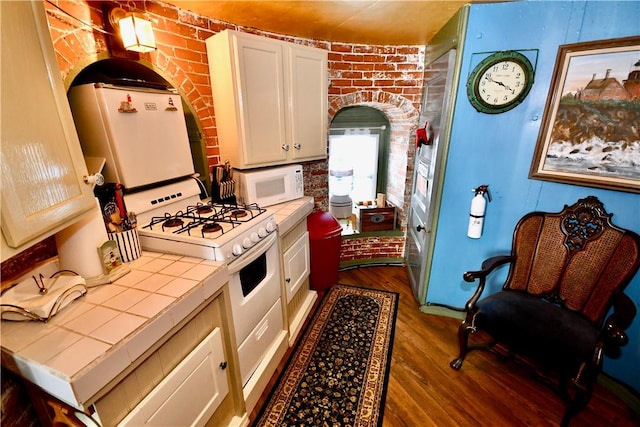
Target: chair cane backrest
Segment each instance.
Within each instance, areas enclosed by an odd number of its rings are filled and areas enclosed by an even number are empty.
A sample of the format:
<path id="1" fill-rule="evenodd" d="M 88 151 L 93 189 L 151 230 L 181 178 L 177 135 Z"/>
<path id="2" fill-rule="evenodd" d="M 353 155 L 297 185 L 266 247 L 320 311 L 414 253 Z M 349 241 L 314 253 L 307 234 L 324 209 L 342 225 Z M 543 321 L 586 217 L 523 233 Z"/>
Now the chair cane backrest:
<path id="1" fill-rule="evenodd" d="M 619 228 L 610 222 L 611 214 L 607 214 L 601 202 L 596 197 L 590 196 L 570 206 L 565 205 L 560 213 L 533 212 L 524 216 L 517 225 L 514 233 L 512 251 L 516 258 L 503 289 L 523 291 L 546 299 L 583 315 L 595 324 L 601 324 L 612 303 L 613 294 L 624 290 L 640 266 L 640 236 L 633 232 Z"/>

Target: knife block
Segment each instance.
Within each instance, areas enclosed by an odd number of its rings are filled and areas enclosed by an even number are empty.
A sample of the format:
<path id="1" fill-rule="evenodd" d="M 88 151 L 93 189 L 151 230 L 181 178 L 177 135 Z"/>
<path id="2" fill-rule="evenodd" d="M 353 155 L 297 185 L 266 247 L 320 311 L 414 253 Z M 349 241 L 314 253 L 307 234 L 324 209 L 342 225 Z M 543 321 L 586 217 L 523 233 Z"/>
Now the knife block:
<path id="1" fill-rule="evenodd" d="M 218 183 L 214 181 L 212 182 L 211 201 L 214 202 L 226 204 L 237 204 L 235 193 L 235 180 Z"/>

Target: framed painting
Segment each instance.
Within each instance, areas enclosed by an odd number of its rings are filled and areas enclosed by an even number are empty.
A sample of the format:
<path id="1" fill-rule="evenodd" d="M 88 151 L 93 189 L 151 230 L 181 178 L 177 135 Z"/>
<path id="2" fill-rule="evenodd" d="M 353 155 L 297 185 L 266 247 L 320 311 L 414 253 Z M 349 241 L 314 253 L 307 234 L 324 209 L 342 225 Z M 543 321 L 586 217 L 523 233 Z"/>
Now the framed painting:
<path id="1" fill-rule="evenodd" d="M 529 178 L 640 193 L 640 36 L 630 37 L 563 45 L 559 46 L 554 71 L 531 167 Z"/>

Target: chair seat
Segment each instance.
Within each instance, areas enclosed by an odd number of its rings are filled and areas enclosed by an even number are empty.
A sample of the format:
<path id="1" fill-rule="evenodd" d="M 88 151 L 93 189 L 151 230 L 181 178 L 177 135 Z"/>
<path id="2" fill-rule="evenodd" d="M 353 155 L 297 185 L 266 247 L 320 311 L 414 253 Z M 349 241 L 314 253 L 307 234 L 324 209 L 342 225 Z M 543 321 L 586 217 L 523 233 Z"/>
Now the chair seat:
<path id="1" fill-rule="evenodd" d="M 569 368 L 577 362 L 591 357 L 599 335 L 598 329 L 584 317 L 576 313 L 558 306 L 536 296 L 516 291 L 501 291 L 478 302 L 478 313 L 475 319 L 476 326 L 488 332 L 499 341 L 507 344 L 509 348 L 519 353 L 523 353 L 551 366 Z"/>

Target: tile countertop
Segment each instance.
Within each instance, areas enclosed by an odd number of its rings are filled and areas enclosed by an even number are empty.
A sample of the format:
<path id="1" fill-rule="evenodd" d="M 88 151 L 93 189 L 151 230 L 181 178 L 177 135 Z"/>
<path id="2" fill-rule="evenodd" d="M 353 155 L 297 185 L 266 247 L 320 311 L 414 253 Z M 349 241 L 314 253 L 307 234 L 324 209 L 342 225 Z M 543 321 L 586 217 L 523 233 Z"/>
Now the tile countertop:
<path id="1" fill-rule="evenodd" d="M 31 321 L 2 321 L 0 327 L 2 354 L 2 365 L 34 383 L 52 395 L 82 410 L 90 399 L 177 324 L 228 283 L 228 271 L 225 263 L 180 256 L 143 251 L 141 258 L 126 264 L 132 270 L 111 284 L 89 288 L 87 294 L 66 307 L 46 323 Z"/>
<path id="2" fill-rule="evenodd" d="M 307 217 L 312 211 L 314 207 L 314 198 L 309 196 L 304 196 L 304 197 L 287 202 L 267 207 L 267 210 L 274 214 L 280 235 L 284 235 L 296 224 L 302 219 Z"/>

